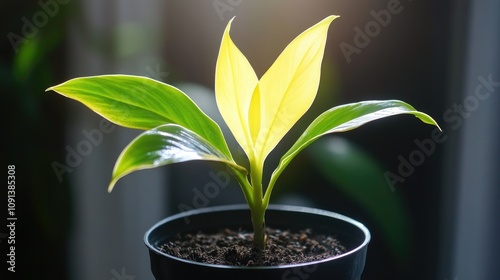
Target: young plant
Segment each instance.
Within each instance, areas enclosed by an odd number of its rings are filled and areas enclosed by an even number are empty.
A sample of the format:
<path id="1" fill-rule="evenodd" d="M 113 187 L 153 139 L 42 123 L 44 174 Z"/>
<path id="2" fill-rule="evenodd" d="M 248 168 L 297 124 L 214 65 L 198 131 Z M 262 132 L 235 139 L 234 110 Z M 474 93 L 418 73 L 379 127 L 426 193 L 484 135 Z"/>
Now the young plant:
<path id="1" fill-rule="evenodd" d="M 325 134 L 349 131 L 369 122 L 397 114 L 412 114 L 424 123 L 439 126 L 430 116 L 414 109 L 411 105 L 398 100 L 376 101 L 365 101 L 333 107 L 316 118 L 283 156 L 271 176 L 267 188 L 263 187 L 263 169 L 266 158 L 289 130 L 309 108 L 314 100 L 319 86 L 321 66 L 329 25 L 338 16 L 329 16 L 300 34 L 289 44 L 259 81 L 249 62 L 234 44 L 229 34 L 232 20 L 228 24 L 223 34 L 215 72 L 215 91 L 217 104 L 223 118 L 233 135 L 248 157 L 249 168 L 234 161 L 219 126 L 210 118 L 184 93 L 173 86 L 144 77 L 124 75 L 108 75 L 76 78 L 48 89 L 80 102 L 112 122 L 125 127 L 146 130 L 125 147 L 116 162 L 108 190 L 111 191 L 119 179 L 133 171 L 193 160 L 204 160 L 222 162 L 231 170 L 240 185 L 251 212 L 255 248 L 265 249 L 265 215 L 275 183 L 289 163 L 300 151 Z"/>

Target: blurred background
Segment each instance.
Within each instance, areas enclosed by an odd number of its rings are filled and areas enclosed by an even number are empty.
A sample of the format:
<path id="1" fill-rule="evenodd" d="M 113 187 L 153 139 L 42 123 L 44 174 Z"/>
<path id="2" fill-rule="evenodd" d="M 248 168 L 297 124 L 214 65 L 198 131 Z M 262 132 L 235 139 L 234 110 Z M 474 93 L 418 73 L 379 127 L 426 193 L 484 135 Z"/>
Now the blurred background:
<path id="1" fill-rule="evenodd" d="M 283 174 L 273 195 L 273 203 L 300 204 L 336 211 L 363 222 L 373 232 L 363 279 L 500 279 L 500 220 L 499 160 L 500 50 L 500 1 L 486 0 L 441 1 L 381 0 L 364 1 L 166 0 L 109 0 L 1 1 L 0 88 L 5 99 L 2 103 L 5 165 L 16 165 L 16 274 L 8 273 L 5 279 L 36 279 L 41 276 L 53 279 L 151 279 L 147 249 L 142 243 L 144 232 L 155 223 L 170 214 L 196 207 L 194 199 L 195 193 L 213 180 L 209 171 L 222 171 L 222 166 L 196 162 L 137 172 L 120 181 L 111 195 L 106 190 L 114 163 L 122 148 L 141 131 L 116 127 L 81 105 L 44 89 L 74 77 L 115 73 L 142 75 L 175 85 L 184 90 L 213 118 L 220 121 L 213 95 L 215 62 L 223 30 L 230 19 L 236 17 L 230 34 L 260 77 L 288 43 L 302 31 L 331 14 L 341 15 L 330 27 L 317 100 L 311 109 L 271 155 L 266 164 L 268 177 L 281 156 L 309 123 L 324 110 L 343 103 L 375 99 L 402 99 L 434 117 L 442 127 L 443 133 L 409 116 L 399 116 L 369 124 L 355 131 L 325 137 L 302 152 Z M 244 202 L 243 195 L 233 179 L 231 187 L 221 188 L 219 195 L 203 202 L 204 206 Z M 0 231 L 2 260 L 6 255 L 8 230 L 5 226 Z M 241 149 L 231 140 L 234 157 L 244 159 Z M 2 273 L 7 272 L 7 264 L 3 262 Z"/>

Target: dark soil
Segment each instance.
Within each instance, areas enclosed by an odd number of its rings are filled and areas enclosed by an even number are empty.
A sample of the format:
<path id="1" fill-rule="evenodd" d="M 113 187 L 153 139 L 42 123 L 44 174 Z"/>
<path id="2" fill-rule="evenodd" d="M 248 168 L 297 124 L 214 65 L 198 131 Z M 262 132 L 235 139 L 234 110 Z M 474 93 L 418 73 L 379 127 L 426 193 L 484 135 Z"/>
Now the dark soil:
<path id="1" fill-rule="evenodd" d="M 280 230 L 267 228 L 267 248 L 263 251 L 253 248 L 253 234 L 245 231 L 225 229 L 215 233 L 206 233 L 200 232 L 177 235 L 175 239 L 170 241 L 159 248 L 162 251 L 174 256 L 193 261 L 213 264 L 217 264 L 237 266 L 272 266 L 301 263 L 319 260 L 335 256 L 344 253 L 346 250 L 334 236 L 316 233 L 309 229 L 300 231 Z"/>

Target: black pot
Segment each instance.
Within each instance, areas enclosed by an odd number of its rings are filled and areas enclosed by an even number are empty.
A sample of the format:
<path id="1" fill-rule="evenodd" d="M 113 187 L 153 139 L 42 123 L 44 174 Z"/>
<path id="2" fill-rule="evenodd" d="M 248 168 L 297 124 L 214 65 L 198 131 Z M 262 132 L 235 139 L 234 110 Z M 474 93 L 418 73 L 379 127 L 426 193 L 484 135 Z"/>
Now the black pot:
<path id="1" fill-rule="evenodd" d="M 266 213 L 266 224 L 275 228 L 288 229 L 297 229 L 312 228 L 318 231 L 333 233 L 347 249 L 347 253 L 319 261 L 300 264 L 277 266 L 262 266 L 250 267 L 215 265 L 200 263 L 174 257 L 158 250 L 157 247 L 180 232 L 188 232 L 205 229 L 232 228 L 251 228 L 250 213 L 247 205 L 231 205 L 192 210 L 171 216 L 153 226 L 145 235 L 145 243 L 149 250 L 152 272 L 156 280 L 173 279 L 247 279 L 258 280 L 262 279 L 315 280 L 323 279 L 352 280 L 360 279 L 364 267 L 368 244 L 370 240 L 370 233 L 364 225 L 348 217 L 333 212 L 303 207 L 270 205 Z"/>

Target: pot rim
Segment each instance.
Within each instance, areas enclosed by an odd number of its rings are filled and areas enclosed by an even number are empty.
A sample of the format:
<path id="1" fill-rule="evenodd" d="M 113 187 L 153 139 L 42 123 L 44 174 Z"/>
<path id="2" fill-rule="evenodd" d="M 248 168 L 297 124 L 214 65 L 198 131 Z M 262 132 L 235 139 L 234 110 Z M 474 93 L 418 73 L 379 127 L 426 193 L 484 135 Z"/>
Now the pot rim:
<path id="1" fill-rule="evenodd" d="M 362 243 L 356 247 L 342 254 L 316 261 L 294 264 L 274 266 L 237 266 L 214 264 L 203 263 L 180 258 L 173 256 L 161 251 L 149 242 L 148 238 L 155 229 L 164 224 L 173 220 L 182 219 L 187 216 L 208 213 L 238 210 L 250 210 L 247 204 L 236 204 L 234 205 L 225 205 L 199 208 L 174 214 L 158 222 L 147 231 L 144 236 L 144 242 L 148 249 L 157 254 L 171 259 L 189 264 L 222 269 L 282 269 L 306 266 L 318 264 L 345 257 L 355 253 L 365 247 L 371 241 L 371 235 L 367 227 L 363 224 L 347 216 L 334 212 L 310 207 L 286 205 L 270 204 L 267 209 L 270 210 L 296 212 L 319 215 L 328 217 L 344 221 L 353 225 L 363 232 L 364 236 L 364 239 Z"/>

